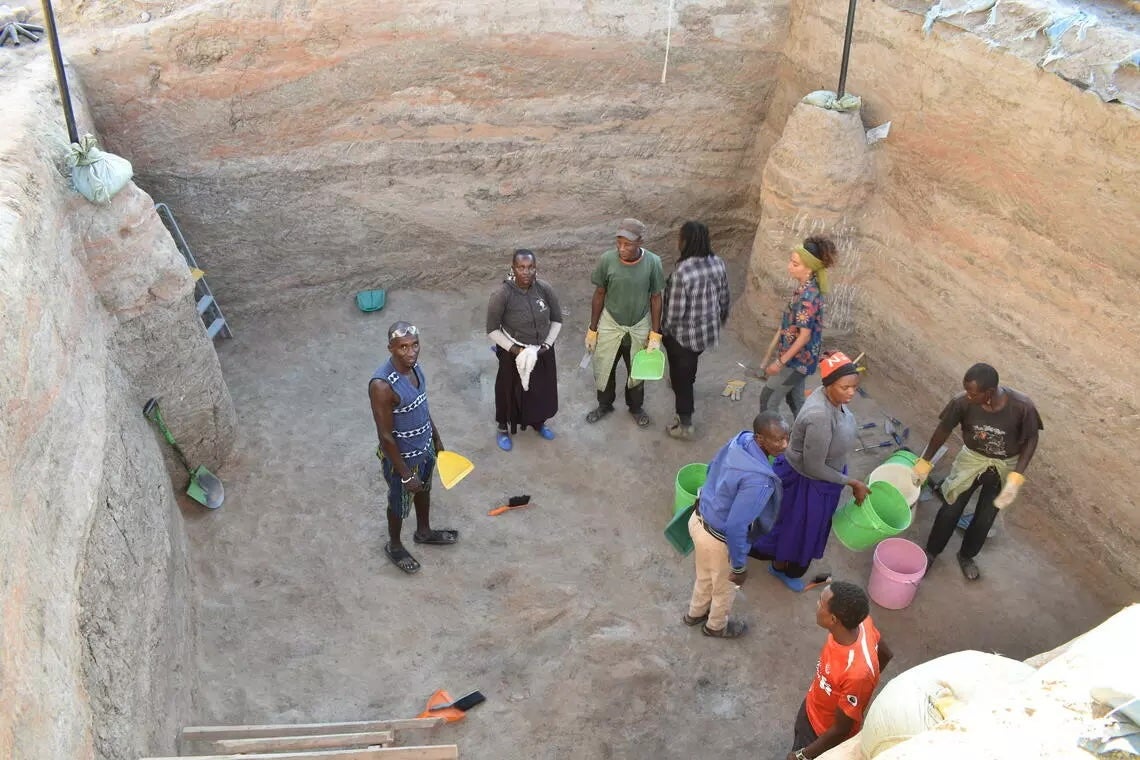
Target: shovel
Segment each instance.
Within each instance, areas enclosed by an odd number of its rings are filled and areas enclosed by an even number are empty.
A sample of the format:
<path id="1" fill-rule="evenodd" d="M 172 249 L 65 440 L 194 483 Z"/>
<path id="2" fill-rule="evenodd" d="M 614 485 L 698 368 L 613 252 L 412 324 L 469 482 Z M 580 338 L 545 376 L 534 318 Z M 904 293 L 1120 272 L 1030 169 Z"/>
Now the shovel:
<path id="1" fill-rule="evenodd" d="M 143 411 L 147 419 L 157 425 L 167 443 L 171 446 L 183 466 L 189 474 L 190 478 L 186 493 L 189 497 L 210 509 L 216 509 L 222 506 L 224 499 L 223 482 L 203 466 L 192 468 L 164 421 L 157 398 L 151 398 L 145 403 Z"/>

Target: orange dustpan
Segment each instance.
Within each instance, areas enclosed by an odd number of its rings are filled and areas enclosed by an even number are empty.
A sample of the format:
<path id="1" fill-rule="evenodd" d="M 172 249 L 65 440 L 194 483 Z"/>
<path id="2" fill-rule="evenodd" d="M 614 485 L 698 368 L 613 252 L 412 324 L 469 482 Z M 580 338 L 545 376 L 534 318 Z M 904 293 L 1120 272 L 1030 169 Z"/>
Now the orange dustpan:
<path id="1" fill-rule="evenodd" d="M 452 707 L 443 707 L 434 710 L 431 708 L 451 704 L 455 701 L 446 690 L 437 690 L 429 697 L 425 710 L 417 717 L 422 718 L 443 718 L 449 723 L 456 722 L 463 719 L 466 715 L 465 711 Z"/>

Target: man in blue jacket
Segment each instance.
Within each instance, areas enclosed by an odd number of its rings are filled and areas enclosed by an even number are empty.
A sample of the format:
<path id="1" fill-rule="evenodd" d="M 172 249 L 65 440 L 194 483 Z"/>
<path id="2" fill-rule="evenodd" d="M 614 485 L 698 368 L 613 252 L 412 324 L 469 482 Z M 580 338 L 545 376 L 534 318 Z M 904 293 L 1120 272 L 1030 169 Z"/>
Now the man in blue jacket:
<path id="1" fill-rule="evenodd" d="M 752 431 L 742 431 L 719 450 L 710 463 L 706 481 L 700 492 L 696 509 L 687 526 L 694 543 L 696 578 L 688 612 L 682 619 L 685 624 L 691 626 L 702 624 L 703 635 L 722 638 L 737 638 L 746 631 L 744 622 L 728 620 L 736 591 L 746 580 L 748 554 L 752 541 L 772 528 L 779 514 L 781 485 L 770 464 L 770 459 L 782 453 L 788 445 L 789 428 L 777 413 L 767 410 L 754 419 Z"/>

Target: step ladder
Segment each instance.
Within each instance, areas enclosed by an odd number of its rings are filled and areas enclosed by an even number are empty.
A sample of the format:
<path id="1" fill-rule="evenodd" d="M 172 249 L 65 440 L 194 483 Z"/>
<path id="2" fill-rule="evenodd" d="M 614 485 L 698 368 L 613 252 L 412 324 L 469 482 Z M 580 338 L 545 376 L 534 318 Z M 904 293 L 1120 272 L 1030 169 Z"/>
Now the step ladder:
<path id="1" fill-rule="evenodd" d="M 168 205 L 164 203 L 156 203 L 154 207 L 173 238 L 179 251 L 183 256 L 195 279 L 195 298 L 197 311 L 205 326 L 207 336 L 212 339 L 217 337 L 232 338 L 232 333 L 219 305 L 213 295 L 205 278 L 204 273 L 198 266 L 189 246 L 184 237 Z"/>
<path id="2" fill-rule="evenodd" d="M 430 730 L 445 724 L 445 718 L 421 718 L 401 720 L 377 720 L 337 723 L 187 727 L 182 730 L 181 745 L 195 748 L 198 752 L 188 753 L 184 751 L 176 757 L 150 757 L 141 760 L 176 760 L 180 758 L 206 760 L 458 760 L 458 747 L 454 744 L 435 745 L 418 743 L 414 746 L 394 746 L 397 732 Z"/>

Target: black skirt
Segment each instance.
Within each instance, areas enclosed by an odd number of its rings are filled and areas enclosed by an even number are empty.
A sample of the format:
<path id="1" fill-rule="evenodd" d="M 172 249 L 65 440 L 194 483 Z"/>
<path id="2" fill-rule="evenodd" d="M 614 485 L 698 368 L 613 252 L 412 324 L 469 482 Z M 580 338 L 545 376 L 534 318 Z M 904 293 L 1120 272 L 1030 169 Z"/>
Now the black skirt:
<path id="1" fill-rule="evenodd" d="M 524 392 L 514 356 L 497 346 L 496 353 L 499 363 L 495 386 L 495 407 L 496 421 L 501 427 L 509 425 L 509 432 L 513 434 L 520 428 L 539 428 L 548 420 L 554 417 L 558 410 L 557 374 L 555 349 L 551 348 L 539 356 L 529 378 L 529 389 Z"/>

